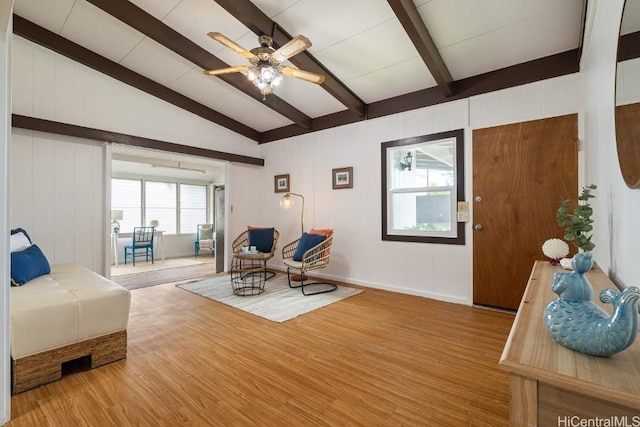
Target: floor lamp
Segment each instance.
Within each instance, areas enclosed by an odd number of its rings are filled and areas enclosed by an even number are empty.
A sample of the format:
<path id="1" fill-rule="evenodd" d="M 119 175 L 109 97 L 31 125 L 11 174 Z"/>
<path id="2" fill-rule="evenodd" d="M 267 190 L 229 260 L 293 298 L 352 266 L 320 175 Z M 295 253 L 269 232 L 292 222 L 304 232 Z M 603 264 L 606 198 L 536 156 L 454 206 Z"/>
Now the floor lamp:
<path id="1" fill-rule="evenodd" d="M 285 209 L 291 209 L 295 203 L 292 196 L 296 196 L 302 198 L 301 217 L 301 234 L 304 233 L 304 226 L 303 222 L 304 212 L 304 198 L 302 195 L 295 193 L 287 193 L 280 199 L 280 206 Z"/>
<path id="2" fill-rule="evenodd" d="M 304 226 L 303 222 L 304 214 L 304 198 L 301 194 L 293 193 L 287 193 L 280 199 L 280 206 L 285 209 L 291 209 L 295 203 L 292 196 L 296 196 L 302 198 L 301 215 L 301 220 L 300 218 L 301 226 L 301 237 L 304 232 Z M 300 275 L 295 275 L 291 276 L 291 280 L 300 281 L 304 280 L 307 278 L 302 274 Z"/>

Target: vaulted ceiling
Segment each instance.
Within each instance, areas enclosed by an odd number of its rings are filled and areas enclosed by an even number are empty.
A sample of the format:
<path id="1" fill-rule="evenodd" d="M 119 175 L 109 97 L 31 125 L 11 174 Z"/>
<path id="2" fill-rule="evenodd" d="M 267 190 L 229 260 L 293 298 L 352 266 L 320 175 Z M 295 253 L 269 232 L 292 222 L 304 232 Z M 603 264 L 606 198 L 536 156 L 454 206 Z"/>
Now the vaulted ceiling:
<path id="1" fill-rule="evenodd" d="M 14 33 L 261 143 L 422 107 L 578 71 L 586 0 L 252 0 L 15 0 Z M 271 35 L 276 49 L 300 33 L 310 39 L 312 45 L 308 50 L 289 59 L 287 65 L 327 76 L 325 82 L 319 85 L 287 77 L 266 99 L 242 73 L 208 76 L 202 70 L 249 64 L 246 59 L 206 35 L 212 31 L 219 32 L 248 49 L 258 46 L 258 35 Z"/>

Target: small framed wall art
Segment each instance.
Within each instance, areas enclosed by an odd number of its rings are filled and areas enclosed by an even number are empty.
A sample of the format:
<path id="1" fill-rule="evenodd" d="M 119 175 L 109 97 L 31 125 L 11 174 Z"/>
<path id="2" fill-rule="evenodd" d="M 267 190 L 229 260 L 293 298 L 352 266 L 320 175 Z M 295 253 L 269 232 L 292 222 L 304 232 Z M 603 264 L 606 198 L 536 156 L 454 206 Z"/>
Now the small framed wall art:
<path id="1" fill-rule="evenodd" d="M 275 193 L 289 192 L 290 187 L 290 183 L 289 174 L 284 174 L 286 175 L 276 175 L 274 178 L 274 183 Z"/>
<path id="2" fill-rule="evenodd" d="M 333 189 L 340 189 L 353 188 L 353 167 L 347 167 L 343 168 L 336 168 L 332 170 L 333 185 Z"/>

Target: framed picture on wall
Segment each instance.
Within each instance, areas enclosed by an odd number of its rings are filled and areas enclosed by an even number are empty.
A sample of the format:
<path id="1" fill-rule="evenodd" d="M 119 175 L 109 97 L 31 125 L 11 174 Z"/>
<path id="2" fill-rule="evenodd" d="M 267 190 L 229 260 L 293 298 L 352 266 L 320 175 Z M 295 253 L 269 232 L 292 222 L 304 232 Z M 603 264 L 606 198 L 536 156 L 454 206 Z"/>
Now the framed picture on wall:
<path id="1" fill-rule="evenodd" d="M 347 167 L 343 168 L 336 168 L 332 170 L 333 184 L 333 189 L 338 189 L 353 188 L 353 167 Z"/>
<path id="2" fill-rule="evenodd" d="M 289 174 L 284 174 L 286 175 L 276 175 L 274 178 L 274 182 L 275 192 L 278 193 L 285 192 L 289 192 L 290 185 Z"/>

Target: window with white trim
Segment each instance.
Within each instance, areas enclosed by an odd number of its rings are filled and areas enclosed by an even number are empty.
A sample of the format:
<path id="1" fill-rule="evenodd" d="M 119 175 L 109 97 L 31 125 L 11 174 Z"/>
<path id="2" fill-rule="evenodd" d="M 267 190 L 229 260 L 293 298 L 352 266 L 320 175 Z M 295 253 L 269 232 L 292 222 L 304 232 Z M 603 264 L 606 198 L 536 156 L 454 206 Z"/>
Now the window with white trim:
<path id="1" fill-rule="evenodd" d="M 207 188 L 203 185 L 180 184 L 179 188 L 180 194 L 179 212 L 180 224 L 180 228 L 181 232 L 195 232 L 198 224 L 207 223 Z"/>
<path id="2" fill-rule="evenodd" d="M 203 185 L 133 179 L 112 178 L 112 210 L 123 210 L 123 218 L 120 222 L 120 232 L 132 232 L 134 227 L 148 225 L 150 221 L 155 220 L 159 221 L 159 228 L 168 234 L 195 233 L 197 224 L 209 222 L 207 218 L 208 195 L 207 186 Z"/>
<path id="3" fill-rule="evenodd" d="M 464 200 L 464 130 L 453 131 L 404 139 L 382 143 L 382 207 L 383 211 L 382 240 L 456 244 L 465 244 L 464 223 L 457 223 L 457 202 Z"/>
<path id="4" fill-rule="evenodd" d="M 119 220 L 121 232 L 132 232 L 134 227 L 142 225 L 142 208 L 143 204 L 142 195 L 142 180 L 124 179 L 119 179 L 113 178 L 111 182 L 111 210 L 123 210 L 123 219 Z"/>
<path id="5" fill-rule="evenodd" d="M 146 222 L 157 220 L 159 223 L 159 229 L 163 230 L 168 234 L 177 234 L 177 184 L 168 182 L 145 181 L 145 214 Z"/>

